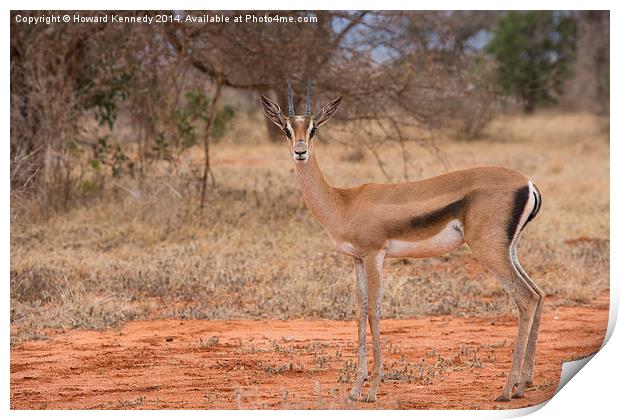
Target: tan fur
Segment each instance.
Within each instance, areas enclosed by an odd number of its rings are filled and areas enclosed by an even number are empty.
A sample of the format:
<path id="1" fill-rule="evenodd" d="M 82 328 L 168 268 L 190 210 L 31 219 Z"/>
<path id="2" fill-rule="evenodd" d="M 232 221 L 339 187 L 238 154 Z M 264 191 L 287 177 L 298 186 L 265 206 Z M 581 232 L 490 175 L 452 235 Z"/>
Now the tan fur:
<path id="1" fill-rule="evenodd" d="M 324 179 L 317 162 L 309 132 L 314 122 L 313 117 L 296 117 L 285 118 L 292 138 L 288 143 L 293 157 L 302 150 L 306 159 L 295 161 L 296 170 L 305 201 L 310 210 L 327 232 L 339 251 L 353 257 L 355 261 L 359 350 L 358 373 L 350 396 L 355 399 L 361 398 L 361 387 L 367 376 L 367 366 L 365 346 L 366 322 L 371 326 L 374 362 L 371 383 L 367 401 L 374 401 L 383 372 L 381 355 L 379 326 L 383 259 L 387 257 L 419 257 L 440 255 L 466 242 L 476 257 L 495 274 L 514 301 L 519 311 L 519 330 L 515 341 L 512 366 L 505 386 L 498 400 L 503 401 L 523 396 L 526 383 L 531 383 L 533 376 L 534 354 L 544 295 L 523 270 L 516 259 L 516 246 L 523 226 L 534 207 L 534 197 L 526 177 L 512 170 L 500 167 L 485 167 L 462 170 L 419 181 L 395 184 L 367 184 L 350 188 L 335 188 Z M 521 210 L 514 238 L 508 237 L 508 226 L 515 217 L 515 195 L 526 186 L 529 192 L 525 208 Z M 318 113 L 325 122 L 325 109 L 333 105 L 334 100 Z M 330 109 L 328 119 L 336 110 Z"/>
<path id="2" fill-rule="evenodd" d="M 360 258 L 370 252 L 384 249 L 388 240 L 393 239 L 412 241 L 428 238 L 444 228 L 446 223 L 425 227 L 419 230 L 409 228 L 410 220 L 417 215 L 426 214 L 467 197 L 467 207 L 459 217 L 466 232 L 474 225 L 485 225 L 485 230 L 492 230 L 494 225 L 503 235 L 514 201 L 514 194 L 517 189 L 527 184 L 527 179 L 516 172 L 503 168 L 478 168 L 459 171 L 420 181 L 398 184 L 367 184 L 352 188 L 335 188 L 326 183 L 321 174 L 315 157 L 311 156 L 310 161 L 297 167 L 301 187 L 307 205 L 336 243 L 344 242 L 352 244 Z"/>

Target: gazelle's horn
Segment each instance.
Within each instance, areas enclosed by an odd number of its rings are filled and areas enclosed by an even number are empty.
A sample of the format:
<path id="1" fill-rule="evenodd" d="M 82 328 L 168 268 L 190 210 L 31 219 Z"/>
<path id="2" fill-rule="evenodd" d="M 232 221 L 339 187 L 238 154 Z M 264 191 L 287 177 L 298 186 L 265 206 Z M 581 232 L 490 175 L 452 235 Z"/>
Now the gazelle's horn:
<path id="1" fill-rule="evenodd" d="M 306 105 L 305 116 L 308 117 L 311 115 L 311 104 L 312 86 L 311 81 L 309 78 L 307 84 L 306 101 Z"/>
<path id="2" fill-rule="evenodd" d="M 290 79 L 288 79 L 288 114 L 289 116 L 293 116 L 295 115 L 293 97 L 291 83 Z"/>

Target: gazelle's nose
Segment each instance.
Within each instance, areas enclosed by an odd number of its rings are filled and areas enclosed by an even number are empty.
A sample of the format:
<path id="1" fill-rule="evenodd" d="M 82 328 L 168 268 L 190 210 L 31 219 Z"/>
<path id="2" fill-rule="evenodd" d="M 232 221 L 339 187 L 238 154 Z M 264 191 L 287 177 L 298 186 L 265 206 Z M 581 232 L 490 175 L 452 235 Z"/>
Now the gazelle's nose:
<path id="1" fill-rule="evenodd" d="M 299 140 L 295 143 L 294 148 L 295 153 L 305 153 L 307 149 L 304 140 Z"/>
<path id="2" fill-rule="evenodd" d="M 295 144 L 293 149 L 293 153 L 294 151 L 293 157 L 298 160 L 305 160 L 307 157 L 307 150 L 305 142 L 302 140 L 298 140 Z"/>

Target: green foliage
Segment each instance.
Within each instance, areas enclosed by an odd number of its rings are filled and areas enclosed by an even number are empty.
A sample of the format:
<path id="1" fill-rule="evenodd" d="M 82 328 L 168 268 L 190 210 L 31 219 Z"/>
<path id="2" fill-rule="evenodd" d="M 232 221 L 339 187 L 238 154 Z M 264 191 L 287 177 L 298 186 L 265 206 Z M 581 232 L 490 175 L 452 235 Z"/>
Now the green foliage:
<path id="1" fill-rule="evenodd" d="M 233 108 L 228 105 L 224 105 L 222 109 L 218 111 L 215 117 L 212 128 L 212 137 L 216 140 L 220 139 L 224 134 L 230 123 L 235 116 L 235 112 Z"/>
<path id="2" fill-rule="evenodd" d="M 499 86 L 522 99 L 526 112 L 531 112 L 538 106 L 553 102 L 554 95 L 561 93 L 562 83 L 569 75 L 569 64 L 573 60 L 575 51 L 576 23 L 572 16 L 564 12 L 536 11 L 519 12 L 513 11 L 500 20 L 491 40 L 487 46 L 487 51 L 493 55 L 496 61 L 496 81 Z"/>
<path id="3" fill-rule="evenodd" d="M 92 197 L 98 194 L 102 191 L 102 184 L 96 180 L 87 179 L 82 182 L 80 188 L 81 186 L 81 190 L 82 194 L 88 197 Z"/>
<path id="4" fill-rule="evenodd" d="M 197 129 L 193 123 L 193 119 L 190 113 L 184 108 L 173 110 L 171 115 L 171 119 L 178 131 L 182 142 L 182 148 L 189 148 L 197 143 Z"/>
<path id="5" fill-rule="evenodd" d="M 110 167 L 111 171 L 113 177 L 118 177 L 127 172 L 133 172 L 134 164 L 123 151 L 120 145 L 116 144 L 111 144 L 109 141 L 109 136 L 99 137 L 96 143 L 92 146 L 93 150 L 93 157 L 90 162 L 91 168 L 99 173 L 104 165 Z"/>
<path id="6" fill-rule="evenodd" d="M 154 143 L 152 147 L 152 151 L 156 160 L 164 160 L 170 162 L 174 159 L 173 158 L 170 148 L 170 146 L 166 139 L 164 132 L 160 131 L 157 135 Z"/>
<path id="7" fill-rule="evenodd" d="M 209 107 L 209 98 L 202 92 L 196 89 L 187 92 L 185 96 L 187 101 L 186 112 L 190 115 L 194 117 L 203 119 L 207 118 L 207 114 Z"/>
<path id="8" fill-rule="evenodd" d="M 104 83 L 96 83 L 91 79 L 82 79 L 78 80 L 79 89 L 88 98 L 85 104 L 86 109 L 94 109 L 100 125 L 107 124 L 111 131 L 118 115 L 119 104 L 127 98 L 131 79 L 128 73 L 122 73 L 118 76 Z"/>
<path id="9" fill-rule="evenodd" d="M 202 135 L 209 136 L 214 140 L 218 140 L 223 136 L 235 114 L 234 110 L 230 105 L 225 105 L 213 114 L 212 105 L 208 96 L 201 91 L 194 89 L 187 92 L 185 96 L 186 101 L 185 105 L 174 110 L 171 115 L 171 119 L 178 131 L 182 140 L 181 144 L 182 148 L 187 148 L 195 145 L 198 141 L 198 125 L 201 124 L 205 127 L 210 127 L 210 132 Z M 213 117 L 213 121 L 209 120 Z"/>

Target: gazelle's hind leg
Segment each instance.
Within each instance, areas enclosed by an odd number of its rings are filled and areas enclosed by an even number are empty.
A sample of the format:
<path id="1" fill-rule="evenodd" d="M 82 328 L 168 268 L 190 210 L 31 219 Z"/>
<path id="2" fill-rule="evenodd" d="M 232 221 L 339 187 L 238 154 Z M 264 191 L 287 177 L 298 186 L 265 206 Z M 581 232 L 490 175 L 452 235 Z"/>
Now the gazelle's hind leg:
<path id="1" fill-rule="evenodd" d="M 511 368 L 508 375 L 508 379 L 497 401 L 509 401 L 513 395 L 513 389 L 516 385 L 518 392 L 520 388 L 521 374 L 524 363 L 528 343 L 539 300 L 539 296 L 517 269 L 512 262 L 512 256 L 510 246 L 505 244 L 505 241 L 499 241 L 492 234 L 486 235 L 482 232 L 474 238 L 469 238 L 468 243 L 477 259 L 495 274 L 517 307 L 519 316 L 518 325 L 518 331 L 515 341 Z"/>
<path id="2" fill-rule="evenodd" d="M 533 384 L 533 375 L 535 363 L 535 355 L 539 329 L 542 316 L 545 293 L 539 288 L 523 269 L 520 264 L 516 253 L 517 245 L 521 235 L 519 234 L 513 242 L 511 249 L 511 260 L 514 266 L 521 276 L 536 293 L 538 296 L 538 300 L 531 329 L 528 339 L 526 350 L 524 363 L 521 374 L 515 397 L 522 397 L 524 394 L 525 386 Z"/>
<path id="3" fill-rule="evenodd" d="M 542 201 L 539 191 L 531 181 L 511 192 L 503 190 L 487 191 L 485 195 L 472 194 L 465 214 L 464 227 L 464 238 L 476 258 L 496 275 L 518 309 L 518 331 L 514 343 L 512 363 L 507 382 L 497 400 L 506 402 L 513 397 L 523 397 L 526 382 L 531 381 L 536 343 L 542 310 L 543 293 L 527 275 L 518 262 L 516 255 L 516 247 L 521 231 L 527 223 L 533 219 L 539 211 Z"/>

